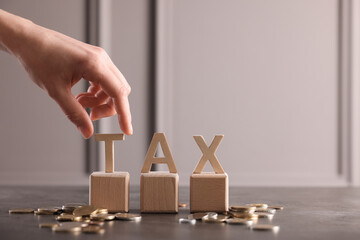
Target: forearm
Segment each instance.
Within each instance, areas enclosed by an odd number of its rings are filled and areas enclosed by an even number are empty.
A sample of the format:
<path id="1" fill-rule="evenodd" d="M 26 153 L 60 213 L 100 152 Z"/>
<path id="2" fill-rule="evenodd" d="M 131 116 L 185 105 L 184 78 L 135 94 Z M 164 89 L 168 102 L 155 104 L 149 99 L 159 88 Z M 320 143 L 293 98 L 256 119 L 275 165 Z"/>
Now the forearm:
<path id="1" fill-rule="evenodd" d="M 0 49 L 6 51 L 15 55 L 19 55 L 18 54 L 24 46 L 25 41 L 24 40 L 30 36 L 29 32 L 34 28 L 35 24 L 28 20 L 14 15 L 0 9 Z"/>

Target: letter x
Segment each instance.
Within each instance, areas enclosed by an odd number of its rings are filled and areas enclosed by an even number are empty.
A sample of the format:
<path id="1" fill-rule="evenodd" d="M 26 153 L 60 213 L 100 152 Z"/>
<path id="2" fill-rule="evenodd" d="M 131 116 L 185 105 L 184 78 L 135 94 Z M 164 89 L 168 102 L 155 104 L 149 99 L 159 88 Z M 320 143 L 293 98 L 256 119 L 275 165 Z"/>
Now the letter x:
<path id="1" fill-rule="evenodd" d="M 203 154 L 193 173 L 201 173 L 206 163 L 208 159 L 210 163 L 215 172 L 215 173 L 219 174 L 224 173 L 224 171 L 217 158 L 215 155 L 215 153 L 220 143 L 224 136 L 222 135 L 216 135 L 213 140 L 210 146 L 208 147 L 203 137 L 201 136 L 193 136 L 196 142 Z"/>

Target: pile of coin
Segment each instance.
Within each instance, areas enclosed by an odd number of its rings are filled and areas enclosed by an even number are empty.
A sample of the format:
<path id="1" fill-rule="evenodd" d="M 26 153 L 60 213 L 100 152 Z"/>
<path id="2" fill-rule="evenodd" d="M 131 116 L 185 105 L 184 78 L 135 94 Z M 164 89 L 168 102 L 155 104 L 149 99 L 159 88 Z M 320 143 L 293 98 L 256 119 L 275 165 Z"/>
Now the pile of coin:
<path id="1" fill-rule="evenodd" d="M 54 215 L 56 222 L 44 223 L 40 223 L 39 226 L 41 228 L 50 228 L 54 232 L 83 233 L 96 233 L 101 234 L 105 232 L 105 227 L 104 229 L 105 222 L 116 220 L 114 219 L 125 221 L 141 221 L 141 216 L 137 214 L 123 213 L 118 213 L 110 214 L 107 209 L 101 208 L 94 206 L 81 203 L 70 203 L 64 205 L 61 207 L 43 207 L 36 209 L 26 208 L 10 209 L 9 212 L 11 214 L 25 214 L 48 215 Z"/>
<path id="2" fill-rule="evenodd" d="M 178 223 L 194 224 L 198 221 L 202 221 L 204 223 L 225 223 L 233 225 L 246 225 L 249 229 L 253 230 L 264 231 L 268 231 L 279 232 L 280 227 L 269 223 L 269 222 L 258 224 L 260 217 L 266 221 L 271 221 L 273 218 L 277 210 L 283 210 L 283 206 L 268 206 L 267 204 L 257 203 L 252 204 L 230 206 L 229 210 L 227 212 L 219 214 L 214 212 L 198 213 L 191 214 L 186 218 L 180 218 Z"/>
<path id="3" fill-rule="evenodd" d="M 56 222 L 44 223 L 39 224 L 39 228 L 49 228 L 56 232 L 85 233 L 96 233 L 101 234 L 105 232 L 105 222 L 116 220 L 129 221 L 141 221 L 141 215 L 128 213 L 116 213 L 110 214 L 108 210 L 103 208 L 99 208 L 95 206 L 78 203 L 71 203 L 63 205 L 62 207 L 43 207 L 35 209 L 27 208 L 10 209 L 9 214 L 25 214 L 48 215 L 54 215 Z M 227 212 L 221 213 L 212 212 L 200 213 L 194 213 L 187 216 L 187 218 L 180 218 L 178 223 L 185 224 L 189 224 L 193 225 L 200 221 L 204 223 L 224 223 L 232 225 L 246 225 L 250 230 L 267 231 L 271 231 L 275 232 L 279 231 L 279 226 L 273 225 L 265 221 L 271 221 L 278 210 L 282 210 L 283 206 L 268 206 L 267 204 L 259 203 L 254 204 L 236 205 L 230 207 Z"/>

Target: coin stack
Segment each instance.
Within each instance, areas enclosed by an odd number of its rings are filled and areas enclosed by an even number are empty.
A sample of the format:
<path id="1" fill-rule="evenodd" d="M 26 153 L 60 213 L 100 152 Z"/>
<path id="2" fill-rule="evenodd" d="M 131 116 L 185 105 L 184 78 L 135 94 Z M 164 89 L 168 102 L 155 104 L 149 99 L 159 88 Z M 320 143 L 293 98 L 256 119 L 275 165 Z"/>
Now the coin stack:
<path id="1" fill-rule="evenodd" d="M 280 227 L 267 222 L 259 224 L 258 225 L 259 219 L 263 219 L 266 221 L 271 221 L 273 218 L 277 210 L 283 210 L 283 206 L 268 206 L 267 204 L 259 203 L 252 203 L 254 204 L 238 205 L 230 206 L 228 212 L 220 214 L 212 212 L 202 213 L 197 213 L 191 214 L 186 218 L 180 218 L 178 223 L 186 224 L 184 223 L 194 225 L 197 221 L 201 221 L 204 223 L 225 223 L 233 225 L 246 225 L 249 229 L 253 230 L 262 231 L 269 231 L 278 232 Z"/>
<path id="2" fill-rule="evenodd" d="M 105 222 L 116 220 L 114 219 L 125 221 L 141 221 L 141 216 L 137 214 L 123 213 L 119 213 L 109 214 L 107 209 L 101 208 L 94 206 L 81 203 L 69 203 L 59 207 L 43 207 L 36 209 L 26 208 L 10 209 L 9 212 L 11 214 L 25 214 L 48 215 L 55 215 L 56 222 L 44 223 L 40 223 L 39 226 L 41 228 L 51 228 L 54 232 L 83 233 L 94 233 L 101 234 L 105 232 L 105 227 L 104 229 Z"/>

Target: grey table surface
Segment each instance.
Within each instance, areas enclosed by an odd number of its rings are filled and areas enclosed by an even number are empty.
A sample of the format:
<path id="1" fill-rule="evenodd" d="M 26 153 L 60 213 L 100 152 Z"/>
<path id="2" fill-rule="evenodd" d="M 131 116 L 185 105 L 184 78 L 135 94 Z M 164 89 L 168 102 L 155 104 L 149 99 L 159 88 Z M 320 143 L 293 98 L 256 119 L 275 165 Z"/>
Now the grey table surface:
<path id="1" fill-rule="evenodd" d="M 31 207 L 60 206 L 65 203 L 76 202 L 88 202 L 88 188 L 84 187 L 19 187 L 1 186 L 0 191 L 0 239 L 130 239 L 259 239 L 355 239 L 360 239 L 360 188 L 255 188 L 230 188 L 230 204 L 261 202 L 277 205 L 283 205 L 285 209 L 276 213 L 272 223 L 280 226 L 279 233 L 252 231 L 241 225 L 209 224 L 199 222 L 195 225 L 179 224 L 178 219 L 189 214 L 189 208 L 180 209 L 179 214 L 143 214 L 141 222 L 131 222 L 115 221 L 105 224 L 106 232 L 102 235 L 88 235 L 84 234 L 74 235 L 66 233 L 54 233 L 49 229 L 38 229 L 39 223 L 55 221 L 53 216 L 36 216 L 31 214 L 21 215 L 8 214 L 9 208 L 24 207 Z M 132 187 L 130 197 L 130 212 L 139 212 L 139 187 Z M 189 188 L 180 188 L 179 198 L 180 202 L 189 203 Z"/>

